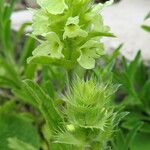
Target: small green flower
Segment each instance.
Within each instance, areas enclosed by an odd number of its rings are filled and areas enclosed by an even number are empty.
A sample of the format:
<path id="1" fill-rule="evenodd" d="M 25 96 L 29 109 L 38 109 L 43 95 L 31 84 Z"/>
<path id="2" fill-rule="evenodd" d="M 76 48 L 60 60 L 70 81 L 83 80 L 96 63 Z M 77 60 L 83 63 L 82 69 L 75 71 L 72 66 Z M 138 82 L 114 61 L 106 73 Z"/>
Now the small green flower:
<path id="1" fill-rule="evenodd" d="M 79 37 L 77 36 L 81 37 L 85 37 L 89 34 L 88 33 L 80 28 L 79 23 L 79 17 L 77 16 L 75 17 L 69 17 L 66 24 L 65 29 L 65 31 L 63 36 L 64 40 L 66 37 L 70 38 Z"/>
<path id="2" fill-rule="evenodd" d="M 66 8 L 67 10 L 68 8 L 68 7 L 65 2 L 65 0 L 37 0 L 37 2 L 41 7 L 42 8 L 46 10 L 50 13 L 55 15 L 60 14 L 62 14 Z"/>
<path id="3" fill-rule="evenodd" d="M 87 41 L 84 45 L 80 47 L 79 52 L 80 50 L 80 56 L 77 60 L 80 65 L 84 68 L 89 69 L 91 69 L 95 67 L 95 59 L 100 57 L 100 56 L 104 54 L 104 49 L 103 44 L 102 44 L 98 41 L 92 40 L 88 40 L 90 41 Z"/>
<path id="4" fill-rule="evenodd" d="M 66 126 L 67 130 L 71 132 L 74 132 L 75 130 L 75 126 L 71 124 L 70 124 Z"/>
<path id="5" fill-rule="evenodd" d="M 113 2 L 113 0 L 109 1 L 108 1 L 104 4 L 99 3 L 99 4 L 93 6 L 93 7 L 90 12 L 86 13 L 85 16 L 85 20 L 90 21 L 91 23 L 91 30 L 97 31 L 100 32 L 108 32 L 109 30 L 110 29 L 106 26 L 104 26 L 103 21 L 103 19 L 101 15 L 100 14 L 100 13 L 103 9 L 104 8 L 112 4 Z"/>
<path id="6" fill-rule="evenodd" d="M 46 39 L 46 41 L 42 41 L 41 45 L 36 48 L 33 52 L 33 57 L 38 56 L 45 56 L 49 55 L 50 57 L 57 58 L 62 58 L 64 57 L 62 53 L 63 48 L 63 44 L 60 40 L 56 33 L 52 32 L 49 32 L 49 33 L 45 35 Z"/>
<path id="7" fill-rule="evenodd" d="M 33 11 L 34 15 L 33 16 L 33 25 L 32 23 L 33 33 L 35 35 L 42 35 L 48 32 L 49 32 L 49 23 L 50 25 L 49 21 L 49 17 L 44 10 L 38 9 L 40 10 L 37 10 Z"/>

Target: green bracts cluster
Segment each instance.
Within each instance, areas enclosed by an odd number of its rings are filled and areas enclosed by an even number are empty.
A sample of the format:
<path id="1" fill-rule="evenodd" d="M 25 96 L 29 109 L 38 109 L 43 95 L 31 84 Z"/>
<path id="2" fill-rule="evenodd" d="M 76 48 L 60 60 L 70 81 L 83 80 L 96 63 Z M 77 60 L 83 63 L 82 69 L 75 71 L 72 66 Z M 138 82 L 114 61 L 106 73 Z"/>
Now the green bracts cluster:
<path id="1" fill-rule="evenodd" d="M 114 111 L 114 108 L 110 103 L 113 93 L 117 90 L 117 86 L 98 84 L 94 81 L 93 80 L 85 81 L 78 79 L 73 83 L 73 85 L 70 91 L 63 99 L 66 103 L 66 107 L 64 111 L 67 117 L 67 120 L 65 129 L 60 132 L 57 133 L 56 140 L 57 143 L 62 143 L 75 146 L 75 150 L 102 150 L 106 148 L 107 149 L 108 147 L 107 142 L 111 136 L 113 132 L 114 127 L 118 124 L 118 120 L 115 119 L 119 117 L 118 113 Z"/>

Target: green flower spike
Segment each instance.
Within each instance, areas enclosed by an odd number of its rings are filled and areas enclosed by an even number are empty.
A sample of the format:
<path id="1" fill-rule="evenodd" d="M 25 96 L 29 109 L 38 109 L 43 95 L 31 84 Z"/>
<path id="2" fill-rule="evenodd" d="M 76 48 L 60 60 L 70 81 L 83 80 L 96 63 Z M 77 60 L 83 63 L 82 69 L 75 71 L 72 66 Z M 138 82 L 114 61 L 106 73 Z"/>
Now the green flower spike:
<path id="1" fill-rule="evenodd" d="M 37 10 L 33 11 L 34 15 L 33 16 L 33 25 L 32 23 L 33 33 L 35 35 L 42 35 L 48 32 L 49 22 L 49 18 L 47 14 L 44 12 L 46 11 L 44 11 L 40 9 L 41 10 Z"/>
<path id="2" fill-rule="evenodd" d="M 52 63 L 59 66 L 63 62 L 65 61 L 64 66 L 70 62 L 69 69 L 73 69 L 78 62 L 81 66 L 86 69 L 90 69 L 94 68 L 95 64 L 95 59 L 99 58 L 104 53 L 103 46 L 100 41 L 101 38 L 105 36 L 110 36 L 113 34 L 109 33 L 109 28 L 103 24 L 103 19 L 99 12 L 113 1 L 103 4 L 93 5 L 92 0 L 37 0 L 38 4 L 42 7 L 39 9 L 34 11 L 33 22 L 33 31 L 32 35 L 36 40 L 40 40 L 40 36 L 41 37 L 46 40 L 40 41 L 41 45 L 36 48 L 33 53 L 33 57 L 28 58 L 28 64 L 32 59 L 32 63 L 48 64 Z"/>
<path id="3" fill-rule="evenodd" d="M 49 55 L 50 57 L 57 58 L 62 58 L 64 57 L 62 53 L 63 45 L 63 44 L 60 40 L 56 33 L 52 32 L 50 32 L 44 37 L 46 37 L 46 41 L 43 41 L 40 46 L 37 47 L 33 52 L 33 57 L 38 56 L 47 56 Z"/>
<path id="4" fill-rule="evenodd" d="M 68 8 L 68 7 L 65 2 L 65 0 L 37 0 L 37 2 L 41 7 L 42 8 L 46 10 L 50 13 L 55 15 L 60 14 L 62 14 L 66 8 L 67 10 Z"/>
<path id="5" fill-rule="evenodd" d="M 66 24 L 65 29 L 65 31 L 63 36 L 64 40 L 66 37 L 71 38 L 78 37 L 76 36 L 85 37 L 88 35 L 86 31 L 82 30 L 78 24 L 79 24 L 79 17 L 77 16 L 75 17 L 69 17 Z"/>
<path id="6" fill-rule="evenodd" d="M 104 54 L 104 49 L 103 44 L 102 44 L 98 41 L 93 40 L 89 40 L 89 41 L 84 44 L 84 45 L 80 47 L 80 50 L 79 48 L 81 55 L 80 53 L 80 57 L 77 60 L 80 65 L 84 68 L 89 69 L 91 69 L 95 67 L 95 59 L 100 57 L 100 56 Z"/>

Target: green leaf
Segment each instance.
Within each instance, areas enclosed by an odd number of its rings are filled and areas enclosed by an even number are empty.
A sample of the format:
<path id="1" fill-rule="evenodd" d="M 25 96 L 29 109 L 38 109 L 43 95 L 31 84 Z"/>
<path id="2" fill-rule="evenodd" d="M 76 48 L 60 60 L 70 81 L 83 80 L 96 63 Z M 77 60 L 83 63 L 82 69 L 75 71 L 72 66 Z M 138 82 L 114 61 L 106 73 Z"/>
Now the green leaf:
<path id="1" fill-rule="evenodd" d="M 135 112 L 131 112 L 124 120 L 124 121 L 121 126 L 126 129 L 131 130 L 133 130 L 136 123 L 137 125 L 139 122 L 143 122 L 143 124 L 139 130 L 141 132 L 146 133 L 150 133 L 150 129 L 148 121 L 150 120 L 149 117 L 147 117 L 139 113 Z"/>
<path id="2" fill-rule="evenodd" d="M 34 100 L 34 96 L 32 96 L 29 94 L 27 89 L 23 87 L 25 86 L 23 85 L 22 84 L 21 88 L 18 89 L 18 88 L 13 89 L 12 91 L 14 95 L 25 103 L 29 104 L 35 107 L 36 108 L 38 108 L 36 101 Z"/>
<path id="3" fill-rule="evenodd" d="M 8 144 L 10 149 L 13 150 L 38 150 L 38 149 L 29 144 L 22 141 L 14 137 L 15 138 L 9 138 L 8 140 L 9 144 Z"/>
<path id="4" fill-rule="evenodd" d="M 78 139 L 72 134 L 67 131 L 63 131 L 56 134 L 58 135 L 55 137 L 55 140 L 56 138 L 55 143 L 61 143 L 71 145 L 79 146 L 83 146 L 86 144 L 80 139 L 81 140 Z"/>
<path id="5" fill-rule="evenodd" d="M 142 25 L 141 27 L 146 31 L 150 32 L 150 26 L 146 25 Z"/>
<path id="6" fill-rule="evenodd" d="M 138 68 L 141 61 L 141 51 L 139 51 L 134 59 L 130 64 L 127 70 L 127 74 L 132 81 L 133 81 L 136 71 Z"/>
<path id="7" fill-rule="evenodd" d="M 25 75 L 27 79 L 34 79 L 36 72 L 36 70 L 38 66 L 37 64 L 28 64 L 25 69 Z"/>
<path id="8" fill-rule="evenodd" d="M 138 124 L 134 124 L 134 128 L 125 134 L 122 130 L 119 130 L 119 131 L 116 136 L 115 139 L 115 141 L 112 141 L 113 149 L 116 150 L 129 150 L 130 148 L 131 146 L 132 148 L 132 143 L 135 139 L 136 135 L 137 135 L 138 131 L 142 125 L 142 123 L 140 122 L 136 123 Z"/>
<path id="9" fill-rule="evenodd" d="M 143 87 L 140 93 L 140 97 L 143 104 L 144 108 L 143 108 L 145 111 L 146 112 L 150 115 L 150 80 L 147 80 L 147 81 Z"/>
<path id="10" fill-rule="evenodd" d="M 17 32 L 16 35 L 16 39 L 15 39 L 16 41 L 15 45 L 16 44 L 15 46 L 17 46 L 18 42 L 21 38 L 21 37 L 24 33 L 26 28 L 30 26 L 31 26 L 31 22 L 26 22 L 22 24 L 20 28 Z"/>
<path id="11" fill-rule="evenodd" d="M 2 66 L 3 70 L 3 74 L 1 75 L 0 73 L 0 85 L 2 82 L 2 85 L 9 87 L 16 87 L 14 88 L 18 87 L 16 88 L 20 87 L 21 82 L 20 79 L 20 78 L 17 72 L 18 71 L 13 64 L 9 64 L 7 61 L 2 58 L 0 58 L 0 69 Z"/>
<path id="12" fill-rule="evenodd" d="M 10 18 L 11 14 L 13 10 L 14 5 L 16 1 L 17 0 L 10 0 L 10 1 L 6 6 L 5 4 L 7 3 L 3 4 L 4 9 L 5 7 L 3 16 L 4 20 L 11 19 Z M 6 19 L 6 18 L 7 18 L 8 19 Z"/>
<path id="13" fill-rule="evenodd" d="M 64 58 L 61 59 L 53 58 L 49 56 L 36 56 L 34 57 L 29 57 L 27 60 L 28 63 L 35 64 L 40 64 L 47 65 L 45 64 L 49 65 L 49 64 L 62 67 L 68 70 L 73 68 L 73 67 L 75 64 L 76 63 L 69 60 L 63 59 Z"/>
<path id="14" fill-rule="evenodd" d="M 28 37 L 25 42 L 23 48 L 23 49 L 20 56 L 19 61 L 20 64 L 26 64 L 26 62 L 27 58 L 31 56 L 32 55 L 32 51 L 34 50 L 36 43 L 35 45 L 35 40 L 33 38 L 29 37 Z"/>
<path id="15" fill-rule="evenodd" d="M 140 129 L 143 124 L 144 123 L 139 122 L 141 123 L 137 123 L 134 128 L 133 130 L 129 131 L 128 135 L 127 136 L 125 141 L 125 145 L 126 147 L 130 147 L 132 145 L 132 141 L 133 141 L 136 135 L 138 130 Z"/>
<path id="16" fill-rule="evenodd" d="M 115 72 L 114 74 L 114 78 L 116 82 L 122 85 L 121 87 L 124 91 L 128 93 L 132 93 L 131 83 L 130 82 L 126 74 L 125 73 Z"/>
<path id="17" fill-rule="evenodd" d="M 125 138 L 123 134 L 122 130 L 119 130 L 116 134 L 115 138 L 114 136 L 115 140 L 114 142 L 113 139 L 111 143 L 112 143 L 113 150 L 122 150 L 120 149 L 124 150 L 126 149 L 123 149 L 124 141 L 125 143 Z"/>
<path id="18" fill-rule="evenodd" d="M 143 61 L 142 61 L 139 66 L 137 70 L 136 69 L 135 81 L 137 86 L 138 84 L 139 91 L 142 90 L 143 87 L 148 79 L 148 73 L 147 68 L 144 63 Z"/>
<path id="19" fill-rule="evenodd" d="M 39 85 L 35 83 L 30 80 L 27 80 L 23 82 L 24 89 L 26 90 L 28 96 L 29 94 L 35 102 L 33 102 L 37 104 L 37 106 L 43 115 L 49 126 L 51 130 L 59 129 L 63 121 L 55 107 L 51 98 L 47 95 L 46 94 L 39 86 Z"/>
<path id="20" fill-rule="evenodd" d="M 17 83 L 16 85 L 16 82 L 6 77 L 2 76 L 0 76 L 0 87 L 6 88 L 10 89 L 8 88 L 18 88 L 19 87 Z"/>
<path id="21" fill-rule="evenodd" d="M 105 32 L 90 32 L 88 35 L 88 37 L 89 39 L 95 37 L 100 37 L 98 36 L 103 37 L 116 37 L 113 33 Z"/>
<path id="22" fill-rule="evenodd" d="M 37 132 L 35 128 L 28 122 L 27 122 L 19 117 L 15 114 L 6 114 L 2 113 L 4 114 L 0 114 L 0 140 L 0 149 L 3 150 L 10 150 L 10 148 L 8 146 L 8 138 L 15 137 L 26 143 L 28 143 L 34 147 L 38 149 L 39 149 L 39 137 Z"/>
<path id="23" fill-rule="evenodd" d="M 11 100 L 10 101 L 6 101 L 3 105 L 0 105 L 0 114 L 4 113 L 8 113 L 12 111 L 14 109 L 15 105 L 15 101 Z"/>
<path id="24" fill-rule="evenodd" d="M 145 20 L 146 20 L 150 18 L 150 12 L 146 15 Z"/>
<path id="25" fill-rule="evenodd" d="M 147 133 L 138 133 L 135 137 L 131 144 L 131 150 L 149 150 L 150 146 L 150 141 L 149 143 L 150 135 L 149 133 L 145 134 Z"/>
<path id="26" fill-rule="evenodd" d="M 119 57 L 120 52 L 121 48 L 122 50 L 123 44 L 120 44 L 113 52 L 111 56 L 110 55 L 110 60 L 108 61 L 114 61 L 112 60 L 117 59 L 118 55 Z"/>
<path id="27" fill-rule="evenodd" d="M 51 77 L 50 79 L 49 71 L 49 67 L 47 66 L 43 66 L 42 74 L 43 78 L 42 82 L 42 86 L 45 92 L 52 98 L 56 97 L 55 96 L 55 90 L 51 80 L 53 79 Z M 55 78 L 57 78 L 56 75 Z"/>
<path id="28" fill-rule="evenodd" d="M 10 51 L 12 42 L 11 41 L 11 21 L 9 20 L 5 22 L 4 25 L 4 36 L 5 44 L 5 48 L 8 50 L 6 51 Z"/>
<path id="29" fill-rule="evenodd" d="M 138 85 L 138 82 L 136 80 L 136 76 L 140 76 L 139 75 L 139 74 L 137 75 L 137 72 L 139 68 L 141 65 L 141 52 L 139 51 L 136 56 L 134 60 L 129 63 L 127 61 L 124 57 L 122 61 L 123 65 L 123 71 L 121 73 L 117 71 L 115 71 L 114 77 L 116 81 L 120 84 L 122 84 L 122 88 L 124 91 L 125 92 L 134 98 L 135 102 L 140 104 L 141 102 L 141 101 L 137 92 L 136 86 L 135 85 L 139 86 Z"/>

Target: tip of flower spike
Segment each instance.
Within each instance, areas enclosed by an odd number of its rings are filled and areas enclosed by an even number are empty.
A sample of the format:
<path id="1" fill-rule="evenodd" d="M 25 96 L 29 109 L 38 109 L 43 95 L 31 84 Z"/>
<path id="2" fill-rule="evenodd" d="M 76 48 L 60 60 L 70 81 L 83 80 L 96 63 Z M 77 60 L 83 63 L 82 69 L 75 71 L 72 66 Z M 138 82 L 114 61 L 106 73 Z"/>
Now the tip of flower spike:
<path id="1" fill-rule="evenodd" d="M 68 9 L 68 7 L 65 2 L 65 0 L 37 0 L 37 2 L 42 8 L 46 10 L 50 13 L 55 15 L 60 14 L 61 14 L 65 11 L 64 10 Z"/>
<path id="2" fill-rule="evenodd" d="M 93 8 L 93 12 L 97 12 L 98 14 L 98 12 L 103 10 L 104 8 L 113 4 L 114 2 L 114 0 L 111 0 L 104 3 L 105 4 L 100 3 L 94 6 Z"/>

